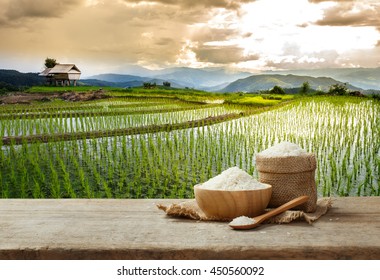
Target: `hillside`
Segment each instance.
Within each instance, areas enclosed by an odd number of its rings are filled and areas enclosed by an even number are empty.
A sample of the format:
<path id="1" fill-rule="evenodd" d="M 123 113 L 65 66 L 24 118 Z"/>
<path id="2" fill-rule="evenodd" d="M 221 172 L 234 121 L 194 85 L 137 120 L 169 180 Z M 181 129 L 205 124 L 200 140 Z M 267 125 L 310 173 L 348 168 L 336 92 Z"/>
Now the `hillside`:
<path id="1" fill-rule="evenodd" d="M 164 81 L 169 81 L 172 87 L 180 88 L 184 88 L 187 86 L 182 84 L 175 81 L 166 79 L 167 80 L 148 77 L 144 77 L 132 75 L 118 74 L 101 74 L 99 75 L 92 76 L 87 79 L 82 79 L 80 80 L 82 84 L 96 86 L 101 86 L 124 87 L 135 87 L 142 86 L 144 82 L 155 83 L 158 85 L 162 85 Z"/>
<path id="2" fill-rule="evenodd" d="M 79 85 L 122 87 L 135 87 L 142 86 L 145 82 L 161 85 L 166 81 L 170 82 L 172 87 L 177 88 L 183 88 L 187 87 L 215 92 L 254 92 L 271 89 L 276 85 L 286 88 L 299 88 L 303 82 L 308 81 L 312 89 L 320 89 L 326 91 L 333 84 L 348 82 L 348 80 L 357 82 L 355 84 L 350 82 L 348 86 L 350 90 L 360 90 L 362 84 L 364 89 L 371 88 L 375 90 L 368 93 L 376 92 L 380 87 L 380 68 L 370 69 L 356 69 L 292 70 L 299 73 L 308 72 L 313 75 L 298 75 L 290 74 L 284 75 L 285 71 L 280 74 L 267 74 L 253 75 L 247 72 L 228 72 L 227 70 L 218 68 L 211 68 L 195 69 L 183 67 L 181 68 L 171 68 L 159 70 L 147 70 L 146 72 L 149 76 L 143 76 L 124 74 L 102 74 L 89 77 L 79 81 Z M 37 73 L 22 73 L 15 70 L 0 70 L 0 87 L 3 92 L 12 91 L 16 91 L 25 87 L 37 85 L 42 85 L 44 81 L 43 77 L 39 77 Z M 341 76 L 341 79 L 325 77 L 330 75 Z M 326 74 L 322 77 L 313 77 L 318 74 Z M 368 86 L 371 82 L 373 86 Z"/>
<path id="3" fill-rule="evenodd" d="M 245 78 L 253 74 L 246 72 L 228 72 L 227 70 L 218 68 L 207 68 L 197 69 L 185 67 L 181 67 L 177 68 L 172 68 L 164 70 L 153 76 L 156 78 L 172 81 L 182 84 L 188 87 L 207 90 L 212 87 L 217 87 L 221 85 L 226 83 L 230 83 L 238 79 Z"/>
<path id="4" fill-rule="evenodd" d="M 44 79 L 43 78 L 38 76 L 38 73 L 22 73 L 15 70 L 8 70 L 0 69 L 0 82 L 10 85 L 18 87 L 27 86 L 40 85 L 44 83 Z"/>
<path id="5" fill-rule="evenodd" d="M 267 74 L 263 75 L 254 75 L 244 79 L 240 79 L 236 81 L 231 83 L 226 87 L 219 92 L 256 92 L 262 90 L 267 90 L 272 89 L 275 85 L 279 86 L 283 88 L 299 88 L 305 81 L 309 82 L 311 88 L 316 89 L 324 90 L 324 91 L 328 90 L 331 85 L 336 84 L 341 82 L 331 78 L 325 77 L 321 77 L 317 78 L 308 76 L 285 75 L 273 74 Z M 348 84 L 348 88 L 352 90 L 359 90 L 361 89 Z"/>
<path id="6" fill-rule="evenodd" d="M 346 82 L 354 86 L 359 87 L 365 89 L 371 89 L 380 90 L 380 67 L 376 68 L 339 68 L 317 69 L 299 69 L 295 70 L 271 71 L 265 72 L 265 74 L 279 74 L 286 75 L 284 74 L 305 75 L 315 77 L 327 76 L 342 82 Z"/>
<path id="7" fill-rule="evenodd" d="M 138 76 L 133 75 L 115 74 L 101 74 L 93 76 L 92 76 L 87 79 L 99 80 L 114 83 L 122 83 L 134 81 L 144 81 L 150 78 L 145 78 Z"/>
<path id="8" fill-rule="evenodd" d="M 128 74 L 102 74 L 89 77 L 86 79 L 92 79 L 115 83 L 123 83 L 124 88 L 129 85 L 125 83 L 133 82 L 133 86 L 138 82 L 149 82 L 156 82 L 157 84 L 161 84 L 165 81 L 170 82 L 175 87 L 183 88 L 186 87 L 212 91 L 215 89 L 220 89 L 224 87 L 228 84 L 238 79 L 245 78 L 251 75 L 251 73 L 245 72 L 230 72 L 224 69 L 218 68 L 207 68 L 197 69 L 185 67 L 170 68 L 159 70 L 150 70 L 142 71 L 140 66 L 134 73 L 133 71 Z M 140 74 L 145 74 L 144 76 L 140 76 Z"/>

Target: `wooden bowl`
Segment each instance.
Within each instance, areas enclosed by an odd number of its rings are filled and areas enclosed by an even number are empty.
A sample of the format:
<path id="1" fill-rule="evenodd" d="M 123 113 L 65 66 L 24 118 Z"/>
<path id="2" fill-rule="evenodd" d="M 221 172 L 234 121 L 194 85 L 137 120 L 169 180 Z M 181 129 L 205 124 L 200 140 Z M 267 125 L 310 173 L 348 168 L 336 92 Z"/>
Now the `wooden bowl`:
<path id="1" fill-rule="evenodd" d="M 215 190 L 202 188 L 202 184 L 194 185 L 195 200 L 196 198 L 197 203 L 203 212 L 209 217 L 224 220 L 234 219 L 239 216 L 244 216 L 253 217 L 262 214 L 270 201 L 272 193 L 272 185 L 264 184 L 268 187 L 262 189 L 252 190 Z"/>

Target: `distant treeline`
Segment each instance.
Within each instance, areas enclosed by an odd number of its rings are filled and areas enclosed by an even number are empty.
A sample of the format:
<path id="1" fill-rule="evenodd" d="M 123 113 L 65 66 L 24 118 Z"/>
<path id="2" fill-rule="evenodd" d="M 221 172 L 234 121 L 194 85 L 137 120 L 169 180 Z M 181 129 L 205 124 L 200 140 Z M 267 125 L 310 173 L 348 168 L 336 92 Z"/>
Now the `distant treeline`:
<path id="1" fill-rule="evenodd" d="M 22 90 L 26 88 L 31 86 L 40 85 L 44 84 L 44 78 L 39 76 L 38 77 L 38 73 L 22 73 L 15 70 L 4 70 L 0 69 L 0 94 L 5 92 Z"/>
<path id="2" fill-rule="evenodd" d="M 366 96 L 370 96 L 378 100 L 380 96 L 380 90 L 372 90 L 374 89 L 356 91 L 350 90 L 343 84 L 335 84 L 330 87 L 330 89 L 326 91 L 318 90 L 312 88 L 308 88 L 306 92 L 302 87 L 284 88 L 277 86 L 270 90 L 261 90 L 256 93 L 263 94 L 299 94 L 322 95 L 342 95 L 361 96 L 365 95 Z"/>
<path id="3" fill-rule="evenodd" d="M 275 86 L 271 89 L 265 90 L 261 90 L 235 91 L 242 87 L 231 88 L 231 91 L 225 93 L 238 92 L 242 94 L 249 92 L 256 93 L 287 94 L 311 94 L 316 95 L 320 94 L 339 95 L 354 95 L 359 96 L 363 94 L 380 100 L 380 90 L 366 90 L 351 88 L 349 84 L 340 83 L 330 78 L 323 78 L 324 80 L 328 79 L 329 82 L 333 81 L 337 83 L 330 86 L 330 89 L 324 91 L 313 89 L 309 83 L 310 82 L 305 82 L 299 87 L 286 88 L 286 87 Z M 0 94 L 4 94 L 8 92 L 22 91 L 30 87 L 44 85 L 46 81 L 45 81 L 44 77 L 38 76 L 38 73 L 24 73 L 14 70 L 8 70 L 0 69 Z M 123 82 L 109 82 L 101 80 L 91 79 L 86 79 L 84 80 L 80 80 L 79 85 L 88 85 L 104 87 L 108 86 L 110 87 L 131 88 L 135 87 L 154 88 L 158 87 L 158 82 L 163 83 L 163 87 L 169 88 L 173 87 L 169 81 L 153 80 L 149 82 L 144 82 L 141 80 L 134 80 Z M 245 79 L 236 81 L 230 84 L 240 84 L 244 82 L 250 84 L 255 85 L 267 82 L 268 76 L 270 75 L 258 75 L 261 77 L 249 77 Z M 289 80 L 291 78 L 295 79 L 296 76 L 292 75 L 287 75 L 285 78 Z M 260 78 L 259 80 L 252 82 L 251 79 L 257 79 Z M 285 77 L 279 75 L 274 75 L 281 78 Z"/>

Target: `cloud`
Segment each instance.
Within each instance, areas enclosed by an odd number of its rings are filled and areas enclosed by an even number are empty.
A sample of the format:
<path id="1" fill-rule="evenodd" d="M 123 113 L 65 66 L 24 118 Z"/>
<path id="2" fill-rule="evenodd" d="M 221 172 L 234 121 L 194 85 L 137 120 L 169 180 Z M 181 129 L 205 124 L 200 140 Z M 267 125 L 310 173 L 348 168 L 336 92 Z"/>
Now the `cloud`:
<path id="1" fill-rule="evenodd" d="M 318 25 L 331 26 L 371 26 L 375 27 L 380 30 L 380 4 L 372 1 L 364 1 L 358 2 L 350 0 L 344 1 L 335 1 L 335 5 L 329 7 L 325 9 L 324 14 L 322 19 L 318 20 L 314 23 Z M 325 2 L 323 1 L 310 1 L 313 2 Z"/>
<path id="2" fill-rule="evenodd" d="M 304 23 L 296 25 L 301 28 L 305 28 L 309 26 L 309 24 L 307 23 Z"/>
<path id="3" fill-rule="evenodd" d="M 267 57 L 265 65 L 266 68 L 285 69 L 313 68 L 318 68 L 339 67 L 338 63 L 339 57 L 339 53 L 335 50 L 327 50 L 315 52 L 303 52 L 300 45 L 296 43 L 285 43 L 282 49 L 284 51 L 280 55 L 273 57 Z"/>
<path id="4" fill-rule="evenodd" d="M 81 70 L 95 72 L 108 71 L 103 69 L 117 69 L 122 73 L 123 66 L 130 63 L 153 67 L 181 66 L 186 65 L 194 67 L 217 66 L 237 67 L 240 65 L 258 69 L 266 66 L 283 68 L 339 66 L 339 62 L 358 65 L 361 57 L 366 60 L 362 67 L 373 64 L 373 57 L 378 58 L 380 37 L 376 29 L 366 26 L 378 26 L 379 5 L 377 0 L 349 1 L 319 1 L 313 0 L 311 4 L 304 0 L 273 1 L 192 0 L 54 0 L 0 0 L 0 38 L 6 38 L 0 45 L 0 56 L 16 58 L 23 64 L 33 65 L 30 61 L 35 61 L 37 72 L 47 56 L 55 58 L 62 63 L 71 62 L 78 64 Z M 367 52 L 373 49 L 372 58 L 363 58 L 363 50 Z M 350 54 L 351 58 L 345 60 L 346 50 L 358 50 Z M 344 25 L 365 26 L 361 28 L 340 27 Z M 329 48 L 336 52 L 321 52 Z"/>
<path id="5" fill-rule="evenodd" d="M 352 2 L 356 0 L 309 0 L 310 3 L 315 3 L 330 2 L 340 2 L 338 3 L 345 2 Z"/>
<path id="6" fill-rule="evenodd" d="M 9 1 L 7 6 L 3 7 L 5 10 L 5 15 L 9 21 L 18 20 L 22 18 L 49 18 L 60 17 L 76 6 L 81 6 L 84 2 L 84 0 L 53 0 L 55 1 L 37 0 L 30 1 L 28 0 L 13 0 Z"/>
<path id="7" fill-rule="evenodd" d="M 155 45 L 160 46 L 169 46 L 175 44 L 175 40 L 173 38 L 169 37 L 163 37 L 156 39 L 154 42 Z"/>
<path id="8" fill-rule="evenodd" d="M 29 54 L 35 56 L 49 56 L 57 58 L 60 62 L 73 61 L 89 61 L 94 58 L 100 64 L 110 64 L 137 63 L 145 66 L 156 65 L 156 66 L 175 65 L 187 39 L 202 47 L 188 49 L 189 53 L 194 52 L 194 63 L 199 58 L 199 66 L 204 61 L 221 64 L 257 59 L 254 55 L 245 56 L 242 48 L 234 47 L 211 47 L 204 44 L 215 41 L 227 42 L 231 39 L 242 37 L 248 37 L 252 34 L 247 32 L 243 34 L 234 25 L 238 16 L 238 10 L 242 4 L 255 1 L 249 0 L 238 1 L 226 0 L 207 0 L 203 1 L 185 0 L 114 0 L 100 1 L 78 0 L 37 0 L 33 1 L 23 0 L 0 0 L 0 22 L 7 22 L 7 26 L 0 27 L 0 35 L 12 34 L 2 48 L 4 52 L 13 53 L 21 51 L 27 45 Z M 223 24 L 208 22 L 215 16 L 219 18 Z M 47 41 L 46 38 L 55 38 Z"/>
<path id="9" fill-rule="evenodd" d="M 43 59 L 47 56 L 56 58 L 59 62 L 74 62 L 80 65 L 89 64 L 97 66 L 104 65 L 121 65 L 127 63 L 135 63 L 143 61 L 164 65 L 168 63 L 175 63 L 177 55 L 182 46 L 183 38 L 187 33 L 187 24 L 176 6 L 163 7 L 159 6 L 142 6 L 130 7 L 117 0 L 111 1 L 100 1 L 89 6 L 83 1 L 65 1 L 55 2 L 56 5 L 67 5 L 62 9 L 70 12 L 64 13 L 52 13 L 46 12 L 50 9 L 54 10 L 52 6 L 54 1 L 41 1 L 48 6 L 44 11 L 36 14 L 29 4 L 17 14 L 8 12 L 16 9 L 23 2 L 18 0 L 0 0 L 0 14 L 3 6 L 16 24 L 10 24 L 6 26 L 0 26 L 0 37 L 7 38 L 0 46 L 0 54 L 15 55 L 26 52 L 31 58 L 39 57 Z M 185 17 L 191 24 L 195 18 L 185 10 Z M 40 18 L 43 20 L 36 20 L 35 16 Z"/>
<path id="10" fill-rule="evenodd" d="M 341 53 L 335 50 L 326 50 L 315 52 L 302 52 L 300 47 L 296 44 L 285 44 L 282 55 L 274 57 L 266 57 L 264 68 L 269 69 L 313 69 L 351 67 L 380 67 L 380 55 L 379 48 L 375 48 L 366 50 L 366 55 L 363 57 L 363 51 L 352 49 Z"/>
<path id="11" fill-rule="evenodd" d="M 364 56 L 362 51 L 358 50 L 353 50 L 347 51 L 344 55 L 340 56 L 338 63 L 342 66 L 345 67 L 380 67 L 380 52 L 379 48 L 372 48 L 374 49 L 367 50 Z"/>
<path id="12" fill-rule="evenodd" d="M 206 26 L 201 27 L 203 28 L 197 28 L 195 32 L 193 33 L 192 40 L 195 41 L 201 42 L 220 41 L 226 41 L 230 39 L 240 35 L 240 34 L 239 30 L 234 29 L 220 28 L 213 28 Z M 244 35 L 247 36 L 247 34 Z"/>
<path id="13" fill-rule="evenodd" d="M 241 44 L 244 40 L 249 40 L 253 33 L 251 29 L 245 30 L 241 29 L 240 19 L 241 13 L 235 10 L 221 9 L 215 9 L 208 12 L 209 18 L 203 22 L 195 24 L 189 26 L 188 40 L 192 42 L 191 47 L 188 46 L 187 50 L 187 54 L 191 54 L 190 57 L 200 65 L 204 64 L 208 66 L 215 64 L 222 65 L 235 64 L 248 61 L 258 60 L 259 58 L 255 51 L 246 50 Z M 234 1 L 241 5 L 242 1 L 238 2 Z"/>
<path id="14" fill-rule="evenodd" d="M 153 3 L 167 5 L 174 5 L 186 8 L 202 7 L 205 8 L 219 8 L 232 9 L 236 9 L 240 8 L 241 5 L 245 3 L 253 2 L 256 0 L 241 0 L 237 1 L 231 0 L 204 0 L 200 1 L 194 0 L 123 0 L 127 3 L 143 4 L 144 3 Z"/>
<path id="15" fill-rule="evenodd" d="M 258 60 L 260 56 L 256 55 L 244 55 L 244 49 L 236 46 L 202 46 L 192 50 L 196 55 L 197 61 L 205 62 L 209 62 L 217 64 L 225 64 L 236 63 L 254 60 Z"/>
<path id="16" fill-rule="evenodd" d="M 270 58 L 266 60 L 265 68 L 270 69 L 294 69 L 327 68 L 331 68 L 340 67 L 339 62 L 339 56 L 336 52 L 332 51 L 326 51 L 318 53 L 309 53 L 303 54 L 299 56 L 293 56 L 291 55 L 279 57 L 275 59 Z"/>

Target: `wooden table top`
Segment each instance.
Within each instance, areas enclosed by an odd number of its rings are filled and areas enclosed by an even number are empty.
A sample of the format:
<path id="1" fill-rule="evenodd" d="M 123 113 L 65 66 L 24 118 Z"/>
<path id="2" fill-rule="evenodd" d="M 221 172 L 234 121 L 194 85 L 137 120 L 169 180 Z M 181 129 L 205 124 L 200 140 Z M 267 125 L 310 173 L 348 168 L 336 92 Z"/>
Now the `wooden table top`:
<path id="1" fill-rule="evenodd" d="M 163 211 L 157 209 L 156 204 L 169 204 L 182 201 L 178 199 L 103 199 L 78 199 L 40 200 L 6 199 L 0 200 L 0 259 L 135 259 L 316 259 L 380 259 L 380 197 L 349 197 L 333 199 L 333 206 L 327 214 L 311 225 L 303 221 L 286 224 L 266 224 L 248 231 L 237 231 L 230 229 L 227 223 L 219 222 L 207 222 L 168 217 Z"/>

